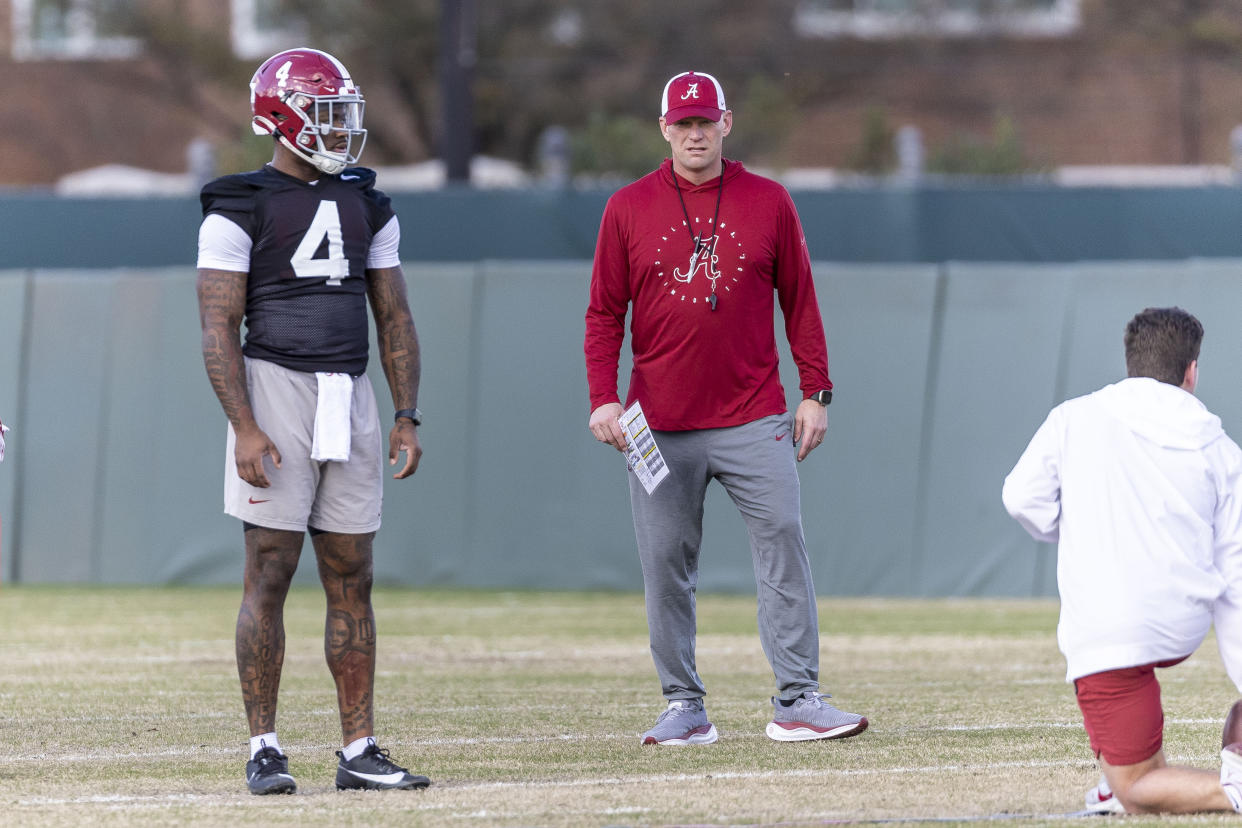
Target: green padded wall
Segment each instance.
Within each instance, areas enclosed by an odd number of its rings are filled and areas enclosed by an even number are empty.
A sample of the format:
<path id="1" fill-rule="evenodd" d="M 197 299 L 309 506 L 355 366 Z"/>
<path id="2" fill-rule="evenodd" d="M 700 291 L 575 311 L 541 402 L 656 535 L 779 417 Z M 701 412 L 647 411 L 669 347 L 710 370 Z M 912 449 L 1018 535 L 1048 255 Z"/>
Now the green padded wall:
<path id="1" fill-rule="evenodd" d="M 1217 259 L 1164 262 L 1045 264 L 816 264 L 815 274 L 836 390 L 827 442 L 800 467 L 805 532 L 821 595 L 1054 595 L 1055 549 L 1029 540 L 1001 507 L 999 485 L 1052 405 L 1122 377 L 1121 330 L 1133 313 L 1148 305 L 1180 304 L 1206 324 L 1200 395 L 1233 433 L 1242 434 L 1242 330 L 1233 321 L 1242 300 L 1242 261 Z M 225 421 L 201 365 L 193 268 L 9 271 L 0 273 L 0 416 L 15 426 L 0 474 L 0 576 L 21 582 L 236 583 L 240 578 L 241 526 L 221 513 Z M 381 582 L 417 585 L 634 589 L 640 587 L 623 460 L 590 436 L 582 348 L 588 260 L 406 264 L 409 293 L 422 346 L 423 465 L 411 480 L 385 482 L 385 520 L 377 538 L 376 576 Z M 744 524 L 719 486 L 708 496 L 701 589 L 748 592 L 755 588 Z M 792 407 L 798 400 L 797 376 L 781 337 L 782 378 Z M 382 412 L 393 408 L 376 353 L 369 368 Z M 313 561 L 305 554 L 298 581 L 315 581 Z M 622 354 L 622 385 L 628 376 L 628 350 Z"/>
<path id="2" fill-rule="evenodd" d="M 11 552 L 18 507 L 20 502 L 17 481 L 22 465 L 20 443 L 22 425 L 18 418 L 24 398 L 21 394 L 24 356 L 23 339 L 27 331 L 24 321 L 27 314 L 29 274 L 21 271 L 0 271 L 0 420 L 16 428 L 10 438 L 5 462 L 0 464 L 0 581 L 9 582 L 13 577 L 13 556 Z"/>

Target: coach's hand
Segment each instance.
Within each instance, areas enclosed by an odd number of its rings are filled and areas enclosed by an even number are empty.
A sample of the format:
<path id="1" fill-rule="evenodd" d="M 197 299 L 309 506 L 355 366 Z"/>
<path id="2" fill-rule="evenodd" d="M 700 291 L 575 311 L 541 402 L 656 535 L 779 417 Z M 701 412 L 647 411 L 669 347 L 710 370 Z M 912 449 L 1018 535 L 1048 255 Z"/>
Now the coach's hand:
<path id="1" fill-rule="evenodd" d="M 621 404 L 615 402 L 602 405 L 593 411 L 590 417 L 589 428 L 599 442 L 607 443 L 623 453 L 626 449 L 626 441 L 624 432 L 619 422 L 619 418 L 623 411 Z"/>
<path id="2" fill-rule="evenodd" d="M 389 460 L 390 466 L 396 465 L 399 455 L 403 450 L 406 454 L 405 463 L 401 470 L 393 475 L 394 479 L 403 479 L 413 474 L 417 469 L 422 455 L 422 451 L 417 432 L 417 428 L 412 422 L 403 419 L 397 421 L 389 433 Z"/>
<path id="3" fill-rule="evenodd" d="M 264 468 L 263 457 L 270 456 L 276 469 L 281 468 L 281 455 L 272 441 L 256 424 L 235 429 L 235 445 L 234 456 L 238 474 L 246 483 L 259 488 L 268 488 L 270 483 Z"/>
<path id="4" fill-rule="evenodd" d="M 822 443 L 827 429 L 827 415 L 825 406 L 812 399 L 804 399 L 796 409 L 793 436 L 795 444 L 798 448 L 797 461 L 801 462 L 816 448 Z"/>

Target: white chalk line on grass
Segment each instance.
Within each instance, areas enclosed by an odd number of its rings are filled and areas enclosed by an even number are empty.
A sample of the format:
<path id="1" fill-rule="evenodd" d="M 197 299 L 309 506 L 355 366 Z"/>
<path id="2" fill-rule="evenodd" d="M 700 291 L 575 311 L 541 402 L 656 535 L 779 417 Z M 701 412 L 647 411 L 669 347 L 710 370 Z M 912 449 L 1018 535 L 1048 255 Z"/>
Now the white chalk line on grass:
<path id="1" fill-rule="evenodd" d="M 783 770 L 706 772 L 699 774 L 652 775 L 570 780 L 499 781 L 455 784 L 449 782 L 441 787 L 446 790 L 502 790 L 512 788 L 576 788 L 603 785 L 673 784 L 691 781 L 789 779 L 808 778 L 830 776 L 846 778 L 881 775 L 900 775 L 998 770 L 1091 766 L 1089 762 L 1077 760 L 1057 760 L 1053 761 L 1035 761 L 984 763 L 964 765 L 914 766 L 862 769 L 789 769 Z"/>
<path id="2" fill-rule="evenodd" d="M 182 720 L 223 719 L 241 719 L 241 711 L 215 711 L 181 712 L 165 710 L 155 711 L 143 711 L 129 713 L 90 715 L 35 715 L 24 718 L 25 722 L 53 721 L 57 723 L 104 724 L 133 722 L 144 723 L 167 718 Z M 376 712 L 386 716 L 431 715 L 447 715 L 479 711 L 495 712 L 496 707 L 484 705 L 440 706 L 385 705 L 376 708 Z M 928 728 L 904 728 L 901 730 L 922 729 L 953 731 L 1014 729 L 1050 727 L 1079 727 L 1082 723 L 1026 722 L 1007 722 L 985 725 L 935 726 Z M 577 708 L 563 704 L 506 705 L 505 712 L 512 714 L 553 713 Z M 765 701 L 720 701 L 712 705 L 712 710 L 747 711 L 769 708 Z M 304 718 L 336 718 L 339 714 L 335 707 L 321 706 L 298 710 L 293 715 Z M 1167 718 L 1166 722 L 1176 724 L 1210 724 L 1224 721 L 1220 719 Z M 183 694 L 161 692 L 159 696 L 178 697 Z M 6 699 L 16 694 L 0 693 L 0 699 Z M 184 694 L 192 698 L 205 694 Z"/>
<path id="3" fill-rule="evenodd" d="M 472 782 L 437 784 L 422 795 L 433 799 L 403 800 L 402 811 L 451 813 L 456 808 L 450 803 L 438 801 L 435 795 L 440 790 L 450 795 L 537 788 L 543 790 L 649 786 L 656 784 L 676 785 L 691 782 L 804 779 L 829 777 L 848 778 L 881 775 L 917 775 L 1063 767 L 1089 767 L 1091 762 L 1063 761 L 1028 761 L 847 770 L 803 769 L 722 772 L 693 774 L 618 776 L 583 779 L 510 782 Z M 31 797 L 18 799 L 15 806 L 42 808 L 99 805 L 115 810 L 157 810 L 168 807 L 199 804 L 218 806 L 239 803 L 250 797 L 239 792 L 235 794 L 94 795 L 78 797 Z M 771 826 L 807 825 L 978 822 L 997 820 L 1085 817 L 1085 812 L 1057 814 L 1026 814 L 1006 813 L 987 815 L 857 818 L 823 817 L 776 823 Z M 637 806 L 613 807 L 597 810 L 578 807 L 574 813 L 620 816 L 650 812 L 648 808 Z M 464 814 L 451 814 L 468 820 L 498 817 L 521 818 L 523 813 L 478 809 Z M 308 791 L 301 802 L 296 798 L 283 810 L 296 815 L 301 806 L 318 807 L 323 798 Z M 329 789 L 317 793 L 340 796 Z"/>
<path id="4" fill-rule="evenodd" d="M 166 748 L 161 750 L 120 752 L 112 751 L 99 751 L 77 754 L 62 754 L 51 752 L 0 757 L 0 766 L 27 761 L 53 761 L 68 762 L 172 758 L 192 756 L 245 755 L 245 742 L 239 739 L 235 747 Z M 383 744 L 401 748 L 503 744 L 546 743 L 564 743 L 584 741 L 619 740 L 638 739 L 637 735 L 599 734 L 595 735 L 569 734 L 556 736 L 452 738 L 438 738 L 419 740 L 383 740 Z M 288 744 L 281 746 L 288 752 L 297 755 L 318 751 L 332 751 L 340 749 L 340 744 Z"/>
<path id="5" fill-rule="evenodd" d="M 771 780 L 829 777 L 849 778 L 880 775 L 905 775 L 1067 767 L 1088 767 L 1092 763 L 1076 760 L 1026 761 L 928 766 L 913 766 L 866 769 L 797 769 L 754 771 L 731 771 L 689 774 L 618 776 L 561 780 L 543 780 L 436 783 L 428 791 L 466 792 L 537 788 L 545 790 L 644 785 L 710 781 Z M 160 803 L 175 804 L 207 800 L 218 801 L 222 794 L 169 793 L 136 795 L 115 794 L 74 797 L 34 797 L 18 798 L 17 804 L 23 806 L 55 806 L 93 804 L 127 804 Z M 442 810 L 444 803 L 429 803 Z"/>
<path id="6" fill-rule="evenodd" d="M 757 771 L 733 771 L 691 774 L 616 776 L 583 779 L 444 783 L 435 784 L 423 796 L 434 797 L 436 792 L 461 793 L 530 789 L 555 790 L 715 781 L 777 780 L 832 777 L 843 778 L 889 775 L 916 775 L 1045 769 L 1069 767 L 1094 769 L 1094 763 L 1081 760 L 1057 760 L 911 766 L 865 769 L 796 769 Z M 75 807 L 98 805 L 119 809 L 152 810 L 180 805 L 204 803 L 213 805 L 236 804 L 249 800 L 249 795 L 239 794 L 207 794 L 181 793 L 134 795 L 115 794 L 72 797 L 29 797 L 16 799 L 16 807 Z M 963 822 L 970 823 L 998 820 L 1055 819 L 1091 816 L 1087 811 L 1046 814 L 1003 813 L 980 815 L 843 818 L 824 817 L 772 825 L 886 824 Z M 442 801 L 407 801 L 402 802 L 402 811 L 448 811 L 454 806 Z M 318 798 L 309 800 L 314 794 L 341 795 L 328 788 L 322 791 L 308 792 L 290 801 L 286 811 L 295 812 L 302 805 L 317 807 Z M 650 811 L 639 806 L 601 809 L 578 809 L 583 814 L 623 815 Z M 467 818 L 496 817 L 497 811 L 478 810 L 461 816 Z"/>
<path id="7" fill-rule="evenodd" d="M 1006 730 L 1047 729 L 1082 729 L 1082 722 L 1007 722 L 981 725 L 951 725 L 920 727 L 909 727 L 893 729 L 888 732 L 982 732 Z M 1165 724 L 1189 725 L 1223 725 L 1223 718 L 1175 718 L 1169 717 L 1165 719 Z"/>
<path id="8" fill-rule="evenodd" d="M 30 753 L 0 756 L 0 766 L 32 761 L 87 762 L 236 755 L 244 752 L 244 743 L 239 739 L 236 746 L 228 747 L 219 746 L 186 748 L 175 747 L 146 751 L 94 751 L 74 754 L 51 752 Z M 638 734 L 590 734 L 578 733 L 546 736 L 472 737 L 385 740 L 385 744 L 400 748 L 467 747 L 476 745 L 541 744 L 637 740 Z M 1069 729 L 1082 728 L 1080 723 L 1058 722 L 1027 722 L 1023 723 L 996 723 L 984 725 L 957 725 L 907 727 L 887 729 L 886 733 L 938 733 L 988 732 L 1006 730 Z M 340 746 L 335 744 L 290 744 L 285 746 L 296 753 L 337 750 Z M 1171 724 L 1220 724 L 1218 719 L 1170 719 L 1165 722 Z M 734 740 L 767 738 L 761 733 L 730 732 L 727 738 Z"/>

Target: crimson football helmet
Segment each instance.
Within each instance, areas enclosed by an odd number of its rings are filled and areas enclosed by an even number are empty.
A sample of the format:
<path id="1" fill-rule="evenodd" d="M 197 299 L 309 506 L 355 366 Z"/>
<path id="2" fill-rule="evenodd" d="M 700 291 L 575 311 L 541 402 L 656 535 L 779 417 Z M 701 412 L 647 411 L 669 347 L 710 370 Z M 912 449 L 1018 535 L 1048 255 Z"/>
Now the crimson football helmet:
<path id="1" fill-rule="evenodd" d="M 253 131 L 259 135 L 274 135 L 290 150 L 323 172 L 333 174 L 358 161 L 366 140 L 366 130 L 362 128 L 364 100 L 341 61 L 324 52 L 304 47 L 283 51 L 266 60 L 255 73 L 250 82 Z"/>

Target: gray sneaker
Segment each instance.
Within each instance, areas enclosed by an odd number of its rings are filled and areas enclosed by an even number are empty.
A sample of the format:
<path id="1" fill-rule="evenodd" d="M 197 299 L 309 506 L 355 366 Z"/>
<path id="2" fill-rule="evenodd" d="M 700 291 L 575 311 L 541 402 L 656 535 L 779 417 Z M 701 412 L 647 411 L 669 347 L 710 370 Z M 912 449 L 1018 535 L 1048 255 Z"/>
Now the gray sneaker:
<path id="1" fill-rule="evenodd" d="M 779 741 L 794 741 L 847 738 L 863 732 L 868 726 L 867 718 L 859 715 L 840 711 L 825 701 L 828 696 L 812 691 L 806 691 L 790 707 L 782 706 L 776 698 L 772 699 L 774 710 L 773 720 L 766 726 L 766 733 L 771 739 Z"/>
<path id="2" fill-rule="evenodd" d="M 670 700 L 666 710 L 661 713 L 653 727 L 642 736 L 642 745 L 704 745 L 716 742 L 718 737 L 717 729 L 709 722 L 701 699 Z"/>

